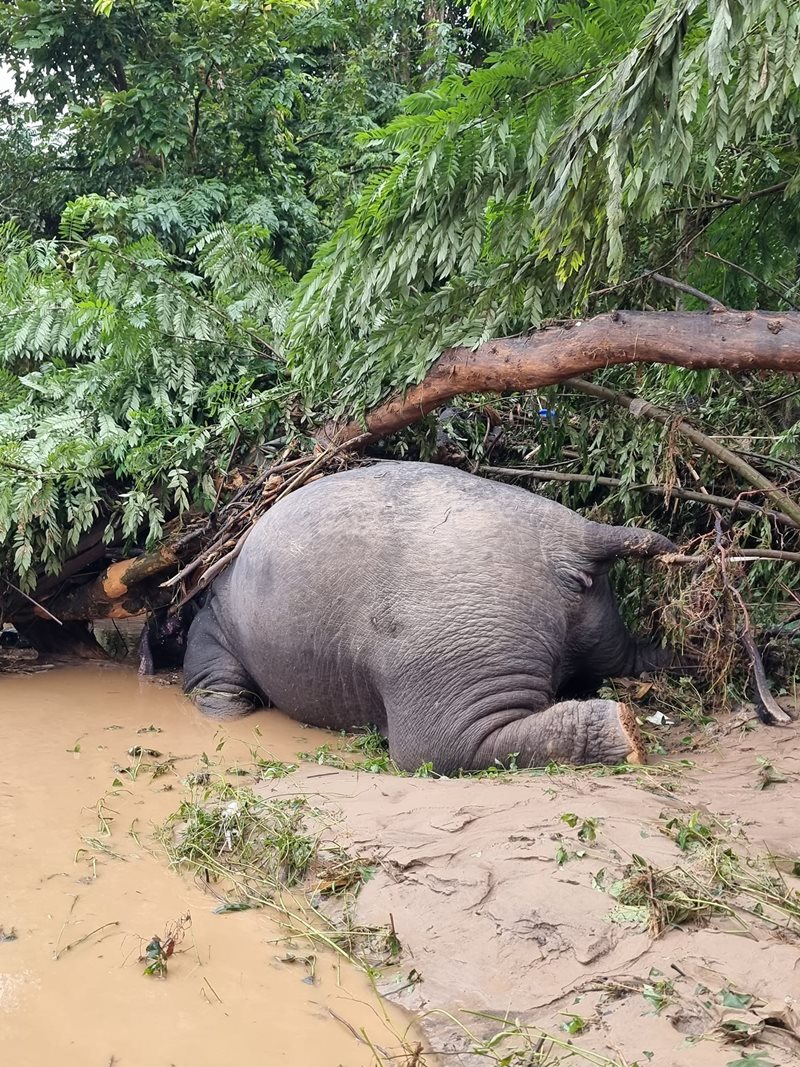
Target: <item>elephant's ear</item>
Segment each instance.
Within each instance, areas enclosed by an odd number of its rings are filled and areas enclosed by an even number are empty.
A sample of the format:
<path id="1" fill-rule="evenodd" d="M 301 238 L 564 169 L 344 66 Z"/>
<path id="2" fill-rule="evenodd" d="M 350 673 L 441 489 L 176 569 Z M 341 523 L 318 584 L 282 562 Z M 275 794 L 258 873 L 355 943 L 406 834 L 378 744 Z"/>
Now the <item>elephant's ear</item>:
<path id="1" fill-rule="evenodd" d="M 676 546 L 667 538 L 655 532 L 634 527 L 615 526 L 589 522 L 584 546 L 587 558 L 599 570 L 604 569 L 602 565 L 610 566 L 616 559 L 632 557 L 647 558 L 676 551 Z"/>

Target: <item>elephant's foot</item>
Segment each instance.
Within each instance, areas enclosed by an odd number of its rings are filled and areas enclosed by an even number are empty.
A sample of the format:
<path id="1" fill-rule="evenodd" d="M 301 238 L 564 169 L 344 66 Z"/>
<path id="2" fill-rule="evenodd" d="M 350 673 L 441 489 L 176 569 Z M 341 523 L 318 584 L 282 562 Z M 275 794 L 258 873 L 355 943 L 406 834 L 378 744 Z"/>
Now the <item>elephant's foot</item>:
<path id="1" fill-rule="evenodd" d="M 192 699 L 203 714 L 218 719 L 232 719 L 248 714 L 263 705 L 263 701 L 248 673 L 233 655 L 220 641 L 218 627 L 211 611 L 206 606 L 196 617 L 190 628 L 184 665 L 184 692 Z"/>
<path id="2" fill-rule="evenodd" d="M 226 687 L 230 684 L 223 681 L 215 682 L 211 681 L 208 685 L 185 688 L 185 693 L 196 705 L 202 714 L 218 720 L 230 720 L 246 716 L 264 704 L 256 693 L 236 686 Z"/>
<path id="3" fill-rule="evenodd" d="M 622 703 L 617 704 L 620 726 L 628 741 L 630 749 L 626 756 L 627 762 L 633 764 L 647 764 L 647 755 L 644 740 L 632 709 L 629 705 Z"/>
<path id="4" fill-rule="evenodd" d="M 484 735 L 483 739 L 461 764 L 464 769 L 482 769 L 499 762 L 505 765 L 513 753 L 519 766 L 544 766 L 551 762 L 577 764 L 616 764 L 627 760 L 632 763 L 646 763 L 645 746 L 632 709 L 628 705 L 615 701 L 594 699 L 585 701 L 569 700 L 557 703 L 539 712 L 528 712 Z M 445 757 L 444 762 L 452 764 L 452 758 Z"/>

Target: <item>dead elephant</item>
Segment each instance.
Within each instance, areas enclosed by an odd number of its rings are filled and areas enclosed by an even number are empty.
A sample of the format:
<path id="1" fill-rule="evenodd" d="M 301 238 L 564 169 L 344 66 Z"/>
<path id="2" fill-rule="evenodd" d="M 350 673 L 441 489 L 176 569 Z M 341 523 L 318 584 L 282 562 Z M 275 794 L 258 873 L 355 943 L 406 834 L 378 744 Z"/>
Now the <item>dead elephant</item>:
<path id="1" fill-rule="evenodd" d="M 204 713 L 221 718 L 242 715 L 268 702 L 302 722 L 338 730 L 373 724 L 386 733 L 392 758 L 407 771 L 429 762 L 441 773 L 484 768 L 515 754 L 519 766 L 550 762 L 607 763 L 644 758 L 631 709 L 612 700 L 567 698 L 567 694 L 591 691 L 603 677 L 636 674 L 670 664 L 673 653 L 635 640 L 622 623 L 607 573 L 618 557 L 648 557 L 674 550 L 667 538 L 645 530 L 594 523 L 548 499 L 454 469 L 423 463 L 386 462 L 326 477 L 288 496 L 257 522 L 234 564 L 216 580 L 188 635 L 184 685 Z"/>

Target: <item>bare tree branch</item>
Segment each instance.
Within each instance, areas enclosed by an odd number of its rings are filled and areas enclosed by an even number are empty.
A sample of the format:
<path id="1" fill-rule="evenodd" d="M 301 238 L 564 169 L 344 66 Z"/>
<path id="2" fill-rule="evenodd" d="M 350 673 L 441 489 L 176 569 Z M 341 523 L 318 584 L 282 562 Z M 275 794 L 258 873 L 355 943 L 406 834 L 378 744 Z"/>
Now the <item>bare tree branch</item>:
<path id="1" fill-rule="evenodd" d="M 723 304 L 715 298 L 706 294 L 692 286 L 664 275 L 657 272 L 653 272 L 645 276 L 660 284 L 678 291 L 692 296 L 708 304 L 711 311 L 723 311 L 727 310 L 724 304 Z"/>
<path id="2" fill-rule="evenodd" d="M 777 523 L 794 527 L 794 522 L 786 515 L 743 500 L 689 490 L 679 487 L 669 487 L 656 484 L 632 484 L 625 487 L 632 492 L 643 492 L 661 497 L 668 496 L 673 499 L 697 502 L 747 513 L 764 515 Z M 530 478 L 537 481 L 569 482 L 600 485 L 604 487 L 619 488 L 626 484 L 621 479 L 605 476 L 549 470 L 547 469 L 483 465 L 479 469 L 487 473 Z"/>
<path id="3" fill-rule="evenodd" d="M 560 326 L 542 329 L 527 336 L 495 339 L 475 348 L 447 348 L 422 381 L 403 394 L 397 394 L 367 414 L 363 422 L 326 426 L 319 435 L 320 444 L 342 443 L 365 432 L 372 441 L 399 431 L 458 395 L 476 392 L 500 392 L 537 389 L 614 365 L 637 363 L 665 363 L 693 369 L 717 368 L 731 372 L 769 370 L 800 374 L 800 313 L 779 314 L 760 311 L 690 312 L 647 312 L 619 311 Z"/>
<path id="4" fill-rule="evenodd" d="M 800 528 L 800 505 L 741 457 L 690 425 L 682 419 L 675 421 L 675 416 L 664 409 L 637 398 L 629 397 L 621 393 L 579 378 L 564 379 L 565 384 L 581 392 L 626 408 L 635 416 L 650 418 L 665 425 L 674 424 L 681 434 L 708 453 L 725 463 L 751 485 L 761 490 L 783 514 L 787 516 L 796 527 Z"/>

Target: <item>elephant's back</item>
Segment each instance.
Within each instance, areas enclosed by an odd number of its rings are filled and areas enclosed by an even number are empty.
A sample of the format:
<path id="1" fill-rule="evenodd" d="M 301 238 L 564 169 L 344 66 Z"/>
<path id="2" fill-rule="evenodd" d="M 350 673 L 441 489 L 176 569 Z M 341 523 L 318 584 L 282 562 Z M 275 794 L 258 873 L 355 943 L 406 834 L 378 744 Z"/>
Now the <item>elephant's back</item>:
<path id="1" fill-rule="evenodd" d="M 446 600 L 465 584 L 503 582 L 507 575 L 518 586 L 526 574 L 545 570 L 563 543 L 576 536 L 586 520 L 558 504 L 515 487 L 492 482 L 450 467 L 410 462 L 384 462 L 326 477 L 295 492 L 271 509 L 253 528 L 233 568 L 230 594 L 243 603 L 265 597 L 290 609 L 313 614 L 312 604 L 326 604 L 349 620 L 389 598 L 404 598 L 409 605 L 425 605 L 435 596 Z"/>
<path id="2" fill-rule="evenodd" d="M 581 517 L 554 502 L 516 487 L 491 481 L 454 468 L 426 463 L 387 461 L 329 476 L 298 490 L 274 507 L 256 524 L 239 559 L 259 558 L 284 546 L 290 558 L 308 550 L 327 551 L 335 538 L 337 548 L 349 547 L 352 552 L 373 554 L 382 542 L 392 546 L 393 555 L 399 546 L 391 542 L 399 536 L 420 546 L 448 541 L 517 536 L 529 542 L 539 540 L 545 530 L 557 535 L 559 530 L 585 523 Z M 346 539 L 346 545 L 339 544 L 339 537 Z"/>

